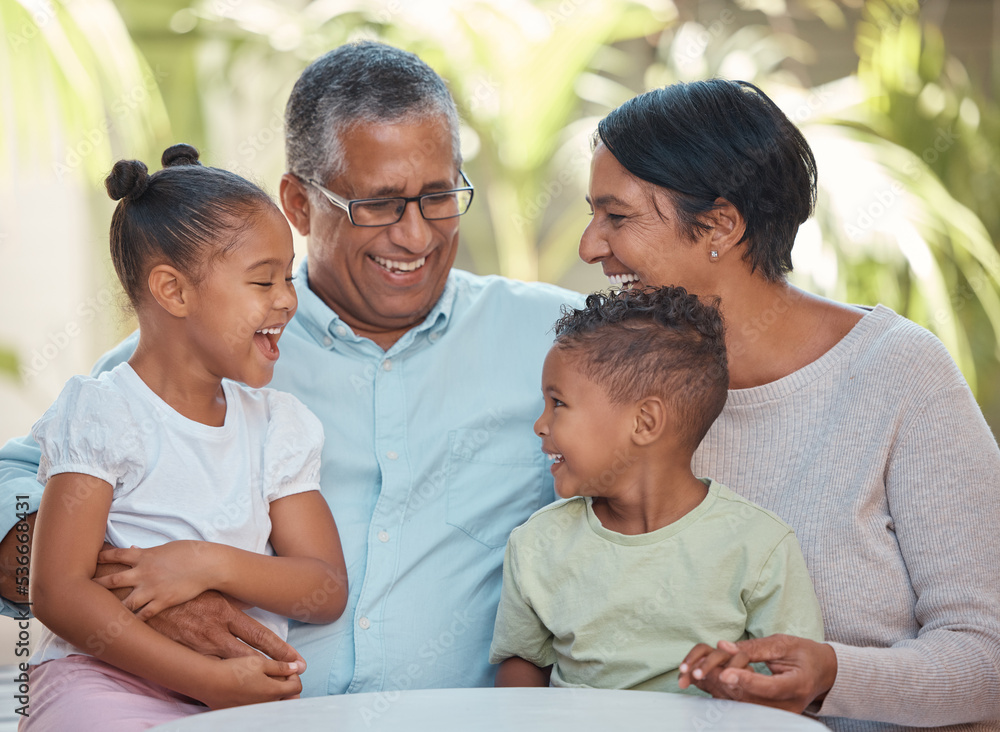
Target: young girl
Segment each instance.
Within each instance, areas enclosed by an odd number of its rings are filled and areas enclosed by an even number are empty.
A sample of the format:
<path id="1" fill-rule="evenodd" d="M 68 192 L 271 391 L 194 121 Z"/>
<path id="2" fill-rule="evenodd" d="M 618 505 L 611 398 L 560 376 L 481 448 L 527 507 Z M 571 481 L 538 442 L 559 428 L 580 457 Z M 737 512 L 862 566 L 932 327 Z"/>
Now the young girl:
<path id="1" fill-rule="evenodd" d="M 43 452 L 38 477 L 45 489 L 34 532 L 30 588 L 35 616 L 46 626 L 30 663 L 31 706 L 21 730 L 139 730 L 184 715 L 215 708 L 282 699 L 298 694 L 304 664 L 280 662 L 259 655 L 230 659 L 203 656 L 155 632 L 142 621 L 213 588 L 253 607 L 247 612 L 284 638 L 288 617 L 312 623 L 329 623 L 341 615 L 346 601 L 346 570 L 337 530 L 318 483 L 323 433 L 319 421 L 294 396 L 263 388 L 272 377 L 280 335 L 297 308 L 291 278 L 293 243 L 286 219 L 263 191 L 230 172 L 200 166 L 195 148 L 177 144 L 163 153 L 164 169 L 150 176 L 141 161 L 118 161 L 105 183 L 111 197 L 120 201 L 111 222 L 111 250 L 115 268 L 139 320 L 140 339 L 132 359 L 98 378 L 74 377 L 32 431 Z M 130 568 L 93 580 L 99 560 L 127 564 Z M 109 588 L 133 588 L 121 602 Z M 118 548 L 102 553 L 105 541 Z"/>

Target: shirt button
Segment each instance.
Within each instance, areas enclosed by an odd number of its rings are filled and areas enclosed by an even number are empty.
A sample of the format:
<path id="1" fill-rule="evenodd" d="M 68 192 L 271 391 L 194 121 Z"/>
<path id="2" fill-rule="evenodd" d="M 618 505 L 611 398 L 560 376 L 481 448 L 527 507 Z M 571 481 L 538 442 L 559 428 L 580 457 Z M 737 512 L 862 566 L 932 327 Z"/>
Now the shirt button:
<path id="1" fill-rule="evenodd" d="M 389 535 L 386 531 L 382 530 L 377 535 L 378 540 L 383 543 L 389 542 Z"/>
<path id="2" fill-rule="evenodd" d="M 366 630 L 370 628 L 371 624 L 370 620 L 367 617 L 363 616 L 358 620 L 358 624 L 361 629 Z"/>
<path id="3" fill-rule="evenodd" d="M 323 341 L 324 346 L 330 346 L 332 343 L 332 338 L 328 336 L 324 336 Z"/>
<path id="4" fill-rule="evenodd" d="M 386 359 L 383 363 L 382 366 L 383 370 L 387 371 L 387 372 L 392 370 L 392 362 L 390 359 Z"/>
<path id="5" fill-rule="evenodd" d="M 399 454 L 394 451 L 389 451 L 386 453 L 386 457 L 390 460 L 397 460 L 399 456 L 397 455 Z"/>
<path id="6" fill-rule="evenodd" d="M 441 334 L 438 332 L 434 332 L 429 335 L 429 338 L 431 342 L 435 342 L 439 339 Z"/>
<path id="7" fill-rule="evenodd" d="M 338 325 L 335 330 L 336 335 L 343 337 L 347 335 L 347 328 L 342 325 Z"/>

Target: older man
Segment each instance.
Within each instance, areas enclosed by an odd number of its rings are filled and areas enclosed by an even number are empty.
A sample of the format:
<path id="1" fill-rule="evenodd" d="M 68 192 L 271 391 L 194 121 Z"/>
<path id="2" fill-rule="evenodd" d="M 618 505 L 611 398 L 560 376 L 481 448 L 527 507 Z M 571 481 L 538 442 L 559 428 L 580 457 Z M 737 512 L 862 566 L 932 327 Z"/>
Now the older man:
<path id="1" fill-rule="evenodd" d="M 294 393 L 320 417 L 326 432 L 322 485 L 341 532 L 351 585 L 348 607 L 340 621 L 321 627 L 293 623 L 288 639 L 309 663 L 303 681 L 305 694 L 491 685 L 494 671 L 486 662 L 499 593 L 503 548 L 510 530 L 554 497 L 545 459 L 530 425 L 541 411 L 540 371 L 562 303 L 580 303 L 579 295 L 551 286 L 476 276 L 452 268 L 458 243 L 458 218 L 471 204 L 472 188 L 461 169 L 457 112 L 443 80 L 414 55 L 378 43 L 364 42 L 338 48 L 309 65 L 294 87 L 286 112 L 288 171 L 281 180 L 280 199 L 288 219 L 308 240 L 308 260 L 298 273 L 299 310 L 281 341 L 282 351 L 271 386 Z M 159 628 L 204 652 L 232 655 L 242 649 L 229 630 L 278 657 L 292 652 L 251 625 L 242 613 L 204 597 L 197 608 L 175 608 Z M 42 487 L 34 479 L 39 453 L 29 437 L 9 442 L 0 453 L 3 506 L 8 528 L 16 523 L 18 495 L 35 511 Z M 8 571 L 3 594 L 23 602 L 15 578 L 17 534 L 12 529 L 0 548 L 0 562 Z M 137 340 L 134 335 L 102 359 L 95 374 L 128 358 Z"/>

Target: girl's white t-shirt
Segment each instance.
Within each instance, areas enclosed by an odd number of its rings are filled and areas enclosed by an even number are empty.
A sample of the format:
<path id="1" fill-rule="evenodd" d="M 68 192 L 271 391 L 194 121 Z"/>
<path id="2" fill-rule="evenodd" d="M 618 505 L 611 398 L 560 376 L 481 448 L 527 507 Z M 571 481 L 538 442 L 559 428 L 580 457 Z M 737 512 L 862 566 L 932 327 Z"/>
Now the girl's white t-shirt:
<path id="1" fill-rule="evenodd" d="M 127 362 L 96 378 L 73 376 L 55 402 L 34 426 L 31 433 L 42 449 L 38 479 L 44 485 L 52 475 L 70 472 L 91 475 L 109 483 L 114 489 L 105 538 L 112 546 L 146 548 L 177 540 L 199 540 L 225 544 L 249 551 L 271 554 L 268 503 L 282 497 L 320 488 L 319 483 L 323 430 L 319 420 L 293 395 L 271 389 L 252 389 L 230 381 L 223 381 L 227 407 L 224 426 L 213 427 L 184 418 L 149 389 Z M 77 648 L 45 629 L 35 646 L 30 663 L 35 664 L 73 654 L 96 654 L 107 640 L 94 636 L 92 648 Z M 287 619 L 255 607 L 247 612 L 284 639 L 287 633 Z M 88 495 L 66 496 L 67 501 L 87 502 Z"/>

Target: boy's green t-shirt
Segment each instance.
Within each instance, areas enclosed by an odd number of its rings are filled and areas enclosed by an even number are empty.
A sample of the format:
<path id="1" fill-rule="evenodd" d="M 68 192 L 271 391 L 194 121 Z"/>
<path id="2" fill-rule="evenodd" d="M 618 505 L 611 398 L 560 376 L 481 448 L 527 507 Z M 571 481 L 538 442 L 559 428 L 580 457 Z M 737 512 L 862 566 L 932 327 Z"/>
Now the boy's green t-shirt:
<path id="1" fill-rule="evenodd" d="M 504 562 L 503 586 L 489 661 L 494 664 L 515 655 L 542 667 L 553 665 L 551 680 L 553 686 L 678 691 L 678 665 L 698 642 L 710 644 L 782 633 L 823 641 L 821 611 L 793 530 L 772 513 L 741 498 L 721 484 L 707 480 L 709 493 L 700 505 L 676 522 L 649 534 L 625 535 L 606 530 L 592 511 L 590 498 L 573 498 L 544 507 L 511 533 Z M 687 693 L 703 693 L 692 687 Z"/>

